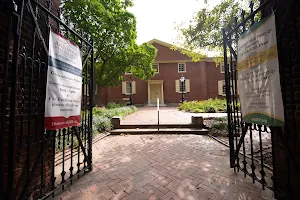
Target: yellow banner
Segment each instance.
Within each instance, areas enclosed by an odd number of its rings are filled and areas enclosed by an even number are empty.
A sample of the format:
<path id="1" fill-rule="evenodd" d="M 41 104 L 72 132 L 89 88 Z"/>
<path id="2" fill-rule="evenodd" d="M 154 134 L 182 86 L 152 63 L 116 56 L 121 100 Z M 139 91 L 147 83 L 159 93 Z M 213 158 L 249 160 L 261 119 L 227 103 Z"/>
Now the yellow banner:
<path id="1" fill-rule="evenodd" d="M 277 45 L 274 45 L 274 46 L 264 51 L 257 53 L 254 55 L 250 56 L 246 59 L 238 63 L 237 68 L 238 66 L 238 71 L 250 68 L 254 66 L 256 66 L 274 58 L 278 57 Z"/>

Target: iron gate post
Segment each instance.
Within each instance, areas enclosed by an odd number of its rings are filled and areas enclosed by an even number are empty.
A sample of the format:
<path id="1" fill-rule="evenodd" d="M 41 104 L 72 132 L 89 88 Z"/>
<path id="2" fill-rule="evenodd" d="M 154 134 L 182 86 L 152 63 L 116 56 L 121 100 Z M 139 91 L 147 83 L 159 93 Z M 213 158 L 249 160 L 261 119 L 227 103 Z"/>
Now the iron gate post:
<path id="1" fill-rule="evenodd" d="M 223 41 L 224 57 L 225 75 L 225 81 L 226 93 L 227 109 L 228 131 L 229 137 L 228 135 L 229 140 L 230 158 L 230 167 L 233 168 L 235 167 L 234 150 L 234 146 L 233 137 L 231 129 L 231 118 L 230 113 L 231 109 L 230 104 L 231 102 L 229 96 L 230 92 L 230 88 L 227 85 L 227 84 L 229 80 L 228 66 L 227 63 L 228 63 L 227 56 L 227 37 L 225 31 L 225 29 L 222 29 Z"/>
<path id="2" fill-rule="evenodd" d="M 90 99 L 90 115 L 89 113 L 90 120 L 90 124 L 89 126 L 90 130 L 88 133 L 88 158 L 90 159 L 90 163 L 89 170 L 92 171 L 92 146 L 93 130 L 92 126 L 93 122 L 93 117 L 92 110 L 93 112 L 94 103 L 95 81 L 95 77 L 94 60 L 94 41 L 92 38 L 91 45 L 92 43 L 91 49 L 92 47 L 91 56 L 91 78 L 90 85 L 91 89 L 90 94 L 91 98 Z"/>

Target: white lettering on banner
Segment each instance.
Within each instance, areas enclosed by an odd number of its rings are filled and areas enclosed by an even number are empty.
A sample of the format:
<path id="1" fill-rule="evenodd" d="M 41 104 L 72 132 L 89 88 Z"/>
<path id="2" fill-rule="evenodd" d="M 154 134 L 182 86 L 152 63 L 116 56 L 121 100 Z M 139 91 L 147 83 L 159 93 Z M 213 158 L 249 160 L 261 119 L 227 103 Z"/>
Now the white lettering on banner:
<path id="1" fill-rule="evenodd" d="M 284 114 L 280 82 L 277 46 L 275 20 L 275 16 L 273 15 L 262 20 L 258 23 L 252 26 L 249 31 L 240 36 L 238 40 L 238 55 L 237 59 L 238 77 L 239 94 L 243 119 L 245 122 L 265 125 L 278 126 L 284 126 Z"/>
<path id="2" fill-rule="evenodd" d="M 80 122 L 82 80 L 82 64 L 81 55 L 79 47 L 75 45 L 68 40 L 57 34 L 51 31 L 49 38 L 49 56 L 46 93 L 45 106 L 45 129 L 52 130 L 72 126 L 78 126 Z"/>

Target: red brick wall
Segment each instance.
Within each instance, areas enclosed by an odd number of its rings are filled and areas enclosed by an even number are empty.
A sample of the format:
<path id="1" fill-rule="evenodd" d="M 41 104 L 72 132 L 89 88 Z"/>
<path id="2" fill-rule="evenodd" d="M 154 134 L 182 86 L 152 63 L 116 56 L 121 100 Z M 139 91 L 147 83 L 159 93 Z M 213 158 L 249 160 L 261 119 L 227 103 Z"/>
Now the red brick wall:
<path id="1" fill-rule="evenodd" d="M 214 97 L 225 98 L 218 95 L 218 81 L 221 80 L 225 80 L 225 73 L 221 73 L 220 69 L 220 65 L 218 63 L 217 67 L 216 64 L 213 62 L 207 62 L 207 76 L 206 74 L 208 85 L 208 91 L 207 98 L 216 98 Z"/>
<path id="2" fill-rule="evenodd" d="M 176 93 L 175 80 L 179 80 L 182 74 L 186 79 L 190 79 L 190 93 L 184 94 L 185 100 L 189 101 L 194 100 L 204 100 L 210 98 L 225 98 L 218 95 L 218 81 L 225 79 L 225 75 L 220 72 L 220 67 L 215 64 L 212 59 L 208 61 L 193 62 L 189 57 L 180 53 L 180 51 L 175 51 L 166 46 L 156 43 L 151 44 L 157 48 L 157 55 L 154 62 L 159 64 L 159 73 L 149 80 L 164 80 L 163 85 L 164 101 L 166 104 L 171 103 L 179 103 L 181 100 L 181 93 Z M 123 95 L 121 84 L 120 86 L 103 88 L 100 95 L 96 95 L 96 104 L 99 106 L 111 102 L 128 102 L 122 98 L 129 98 L 129 95 Z M 144 80 L 137 79 L 132 75 L 124 75 L 124 81 L 129 81 L 130 77 L 136 82 L 136 94 L 133 95 L 133 104 L 145 104 L 148 100 L 148 83 Z M 186 63 L 186 72 L 182 73 L 178 73 L 178 62 L 182 63 Z"/>
<path id="3" fill-rule="evenodd" d="M 170 48 L 162 45 L 160 44 L 154 43 L 153 46 L 156 47 L 157 51 L 157 55 L 155 60 L 157 61 L 168 60 L 189 60 L 191 59 L 187 56 L 182 54 L 178 51 L 177 51 L 170 50 Z"/>
<path id="4" fill-rule="evenodd" d="M 220 69 L 213 61 L 209 62 L 203 61 L 200 62 L 186 62 L 186 72 L 182 73 L 178 73 L 178 63 L 159 63 L 159 73 L 152 77 L 150 80 L 164 80 L 163 84 L 164 92 L 164 101 L 166 104 L 171 103 L 179 103 L 181 100 L 181 93 L 176 93 L 175 80 L 177 80 L 183 75 L 186 79 L 190 79 L 190 93 L 184 94 L 185 100 L 189 101 L 196 100 L 204 100 L 210 98 L 224 98 L 218 95 L 218 80 L 224 80 L 224 74 L 220 73 Z M 125 98 L 129 98 L 129 95 L 123 95 L 121 84 L 120 86 L 104 88 L 101 95 L 96 97 L 98 106 L 110 102 L 127 102 L 122 99 Z M 132 77 L 132 81 L 136 81 L 136 94 L 133 95 L 133 100 L 134 104 L 143 104 L 147 103 L 148 99 L 148 83 L 144 80 L 140 80 L 136 78 L 132 75 L 124 75 L 124 81 L 129 81 L 130 77 Z M 163 57 L 158 54 L 161 58 Z"/>
<path id="5" fill-rule="evenodd" d="M 276 14 L 277 33 L 281 33 L 281 37 L 278 40 L 278 52 L 282 93 L 285 112 L 285 119 L 286 123 L 285 128 L 277 128 L 272 136 L 274 140 L 273 146 L 274 166 L 274 177 L 273 175 L 275 196 L 278 199 L 299 199 L 300 193 L 300 139 L 299 135 L 300 125 L 300 94 L 300 86 L 299 82 L 300 78 L 300 60 L 299 56 L 300 50 L 300 45 L 299 41 L 300 35 L 300 2 L 295 0 L 293 5 L 289 8 L 289 2 L 275 0 L 271 0 L 264 11 L 266 16 L 272 13 L 274 7 L 278 7 Z"/>
<path id="6" fill-rule="evenodd" d="M 22 23 L 20 46 L 20 50 L 18 59 L 16 87 L 16 105 L 14 121 L 15 132 L 10 132 L 9 127 L 9 116 L 11 84 L 12 72 L 13 74 L 11 59 L 10 57 L 7 67 L 9 74 L 4 74 L 6 67 L 8 49 L 8 42 L 10 42 L 10 52 L 12 57 L 12 46 L 14 45 L 13 38 L 18 23 L 14 20 L 12 32 L 8 27 L 8 20 L 11 13 L 9 10 L 0 10 L 0 86 L 1 90 L 0 103 L 1 114 L 6 110 L 6 115 L 1 125 L 1 136 L 5 137 L 2 141 L 5 148 L 0 147 L 5 152 L 1 156 L 4 169 L 3 173 L 4 177 L 1 177 L 1 189 L 5 191 L 10 187 L 14 187 L 14 195 L 13 199 L 17 198 L 26 183 L 26 172 L 28 168 L 31 169 L 41 149 L 44 130 L 43 125 L 46 81 L 46 68 L 41 65 L 40 72 L 38 67 L 31 68 L 29 62 L 25 69 L 21 61 L 21 56 L 23 45 L 26 49 L 27 56 L 32 58 L 33 53 L 36 60 L 40 54 L 40 60 L 46 63 L 47 56 L 38 38 L 36 37 L 35 51 L 33 52 L 33 20 L 25 5 L 24 15 Z M 44 192 L 48 191 L 50 185 L 52 158 L 55 149 L 47 148 L 44 154 Z M 33 174 L 32 181 L 28 188 L 34 199 L 38 196 L 40 191 L 41 175 L 41 165 L 39 165 L 35 174 Z M 42 34 L 47 44 L 48 29 L 45 22 L 46 16 L 44 12 L 40 11 L 38 20 Z M 9 136 L 13 136 L 14 141 L 12 147 L 14 151 L 14 167 L 10 166 L 8 161 L 9 153 Z M 8 185 L 8 168 L 14 169 L 14 185 Z M 52 10 L 55 15 L 57 12 L 60 0 L 52 0 Z M 27 160 L 28 133 L 30 133 L 30 159 L 29 161 L 30 167 L 27 166 L 28 158 Z M 5 94 L 1 93 L 4 85 L 3 80 L 7 77 L 8 92 Z M 3 95 L 8 95 L 4 104 L 5 110 L 2 106 Z M 29 106 L 30 90 L 32 91 L 32 102 L 31 107 Z M 23 87 L 23 71 L 25 74 L 25 86 Z M 40 1 L 47 8 L 46 0 Z M 20 145 L 20 136 L 22 132 L 22 145 Z M 29 122 L 29 113 L 31 110 L 31 119 Z M 11 35 L 11 41 L 8 40 L 8 35 Z M 29 88 L 32 80 L 32 90 Z M 24 94 L 21 92 L 23 88 Z M 24 97 L 24 105 L 22 100 Z M 34 9 L 35 11 L 35 5 L 33 4 Z M 21 121 L 23 115 L 23 122 Z M 31 128 L 29 129 L 29 123 Z M 24 109 L 22 108 L 23 103 Z M 19 1 L 14 1 L 18 3 Z"/>
<path id="7" fill-rule="evenodd" d="M 0 92 L 1 90 L 0 97 L 0 113 L 5 112 L 2 108 L 2 104 L 3 92 L 5 69 L 4 65 L 5 65 L 6 58 L 8 46 L 7 40 L 8 42 L 8 27 L 9 21 L 8 23 L 9 18 L 6 14 L 0 11 Z M 7 150 L 5 150 L 4 151 L 4 147 L 7 149 L 7 145 L 3 143 L 5 142 L 3 141 L 8 141 L 8 134 L 5 134 L 1 133 L 0 136 L 0 155 L 1 159 L 0 172 L 0 186 L 1 194 L 3 194 L 5 190 L 4 185 L 4 179 L 5 179 L 8 167 L 7 165 L 4 165 L 4 163 L 7 163 L 8 158 L 3 156 L 7 154 Z M 0 121 L 2 127 L 4 123 Z"/>

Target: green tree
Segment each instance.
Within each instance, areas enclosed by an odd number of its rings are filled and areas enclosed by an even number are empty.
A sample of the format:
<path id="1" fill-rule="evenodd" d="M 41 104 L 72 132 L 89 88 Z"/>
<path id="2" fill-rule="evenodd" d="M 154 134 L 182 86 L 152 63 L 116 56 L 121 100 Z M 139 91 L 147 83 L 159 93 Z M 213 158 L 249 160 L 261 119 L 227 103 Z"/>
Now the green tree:
<path id="1" fill-rule="evenodd" d="M 132 0 L 65 0 L 63 14 L 65 17 L 69 17 L 71 22 L 76 22 L 78 28 L 88 34 L 94 39 L 95 55 L 95 61 L 96 83 L 100 88 L 107 86 L 115 85 L 119 84 L 122 79 L 122 76 L 126 70 L 131 70 L 136 77 L 147 79 L 153 74 L 152 66 L 156 53 L 156 48 L 148 44 L 136 45 L 136 20 L 134 15 L 126 10 L 133 5 Z"/>
<path id="2" fill-rule="evenodd" d="M 185 28 L 182 23 L 176 27 L 178 33 L 178 43 L 185 48 L 191 51 L 200 50 L 209 50 L 221 53 L 223 46 L 222 33 L 222 29 L 230 23 L 232 23 L 235 17 L 241 14 L 241 9 L 246 9 L 250 2 L 251 1 L 235 0 L 221 0 L 214 8 L 210 9 L 204 8 L 196 13 L 190 21 L 189 25 Z M 210 4 L 210 0 L 206 0 L 206 5 Z M 258 0 L 254 1 L 257 5 Z"/>

